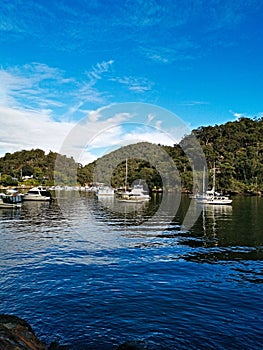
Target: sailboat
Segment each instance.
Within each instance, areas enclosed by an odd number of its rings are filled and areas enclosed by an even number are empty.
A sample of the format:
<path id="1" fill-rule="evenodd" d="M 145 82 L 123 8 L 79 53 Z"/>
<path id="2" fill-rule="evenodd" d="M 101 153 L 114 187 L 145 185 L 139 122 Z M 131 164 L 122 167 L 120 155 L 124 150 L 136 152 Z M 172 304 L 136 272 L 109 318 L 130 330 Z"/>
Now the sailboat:
<path id="1" fill-rule="evenodd" d="M 232 200 L 227 196 L 222 195 L 219 193 L 215 191 L 215 167 L 214 165 L 213 172 L 213 185 L 211 190 L 205 191 L 204 190 L 204 177 L 203 180 L 203 194 L 201 195 L 196 194 L 196 202 L 202 204 L 222 205 L 231 204 L 232 202 Z"/>
<path id="2" fill-rule="evenodd" d="M 150 198 L 149 194 L 145 191 L 144 190 L 143 185 L 139 184 L 132 187 L 131 191 L 127 191 L 127 181 L 128 167 L 128 163 L 126 158 L 126 163 L 125 182 L 125 191 L 119 195 L 118 200 L 118 201 L 128 203 L 141 203 L 150 200 Z"/>

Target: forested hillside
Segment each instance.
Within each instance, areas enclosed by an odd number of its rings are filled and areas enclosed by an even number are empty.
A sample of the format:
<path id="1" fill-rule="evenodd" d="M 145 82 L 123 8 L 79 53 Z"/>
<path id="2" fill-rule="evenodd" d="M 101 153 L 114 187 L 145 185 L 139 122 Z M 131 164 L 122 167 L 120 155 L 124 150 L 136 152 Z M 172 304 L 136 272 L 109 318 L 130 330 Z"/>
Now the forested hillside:
<path id="1" fill-rule="evenodd" d="M 198 128 L 192 132 L 196 137 L 200 143 L 206 159 L 208 168 L 212 174 L 212 170 L 215 165 L 216 169 L 216 186 L 218 190 L 230 193 L 258 193 L 263 192 L 263 119 L 257 119 L 241 118 L 240 120 L 220 125 L 203 127 Z M 141 154 L 142 159 L 146 159 L 144 154 L 150 155 L 151 162 L 140 161 L 138 156 L 128 160 L 128 183 L 130 184 L 136 179 L 140 178 L 146 180 L 150 188 L 162 186 L 162 181 L 159 173 L 161 168 L 167 170 L 170 166 L 166 159 L 158 165 L 156 160 L 160 163 L 160 155 L 157 157 L 157 152 L 151 144 L 143 143 L 137 145 L 138 150 L 137 154 Z M 190 165 L 189 160 L 184 151 L 194 147 L 192 143 L 192 135 L 185 137 L 180 144 L 177 144 L 172 147 L 168 146 L 161 146 L 174 161 L 179 172 L 183 190 L 188 191 L 193 191 L 193 170 Z M 122 186 L 124 182 L 125 170 L 125 162 L 123 161 L 113 173 L 111 181 L 114 186 Z M 114 164 L 114 159 L 118 151 L 116 151 L 101 158 L 100 163 L 105 164 L 105 172 L 110 168 L 110 164 Z M 135 146 L 127 146 L 121 149 L 121 153 L 129 158 L 130 149 Z M 174 178 L 174 183 L 170 185 L 175 187 L 177 183 L 176 174 L 170 170 L 169 177 Z M 88 165 L 82 169 L 90 169 L 91 165 Z M 210 186 L 212 181 L 212 176 L 209 176 Z"/>
<path id="2" fill-rule="evenodd" d="M 68 180 L 67 173 L 68 169 L 78 166 L 75 162 L 73 158 L 70 158 L 51 151 L 46 155 L 44 151 L 39 149 L 25 150 L 16 152 L 12 154 L 6 153 L 4 157 L 0 158 L 0 172 L 1 176 L 0 180 L 0 184 L 6 186 L 11 186 L 16 185 L 21 182 L 21 183 L 31 185 L 40 184 L 53 185 L 54 176 L 55 162 L 59 160 L 63 161 L 64 167 L 60 174 L 55 175 L 60 178 L 62 182 Z"/>
<path id="3" fill-rule="evenodd" d="M 234 192 L 257 192 L 263 190 L 263 119 L 256 119 L 242 118 L 237 121 L 211 127 L 201 127 L 194 131 L 194 133 L 201 144 L 209 166 L 212 169 L 214 161 L 216 164 L 218 184 L 219 188 Z"/>
<path id="4" fill-rule="evenodd" d="M 50 151 L 47 155 L 40 149 L 16 152 L 12 154 L 8 153 L 0 159 L 0 185 L 13 185 L 26 181 L 21 177 L 32 176 L 26 183 L 53 185 L 55 176 L 56 183 L 65 184 L 78 184 L 83 185 L 96 181 L 110 183 L 115 187 L 124 186 L 125 179 L 126 159 L 128 159 L 128 184 L 131 185 L 134 180 L 139 179 L 146 181 L 150 189 L 162 186 L 165 180 L 168 187 L 175 188 L 181 184 L 185 191 L 193 191 L 193 170 L 186 155 L 187 149 L 194 148 L 190 135 L 185 137 L 181 142 L 172 147 L 163 145 L 162 147 L 145 142 L 123 147 L 100 158 L 95 162 L 85 166 L 76 163 L 73 159 Z M 216 166 L 216 186 L 218 190 L 234 193 L 258 193 L 263 192 L 263 119 L 257 119 L 241 118 L 240 120 L 220 125 L 203 127 L 193 130 L 192 134 L 196 136 L 204 152 L 209 170 Z M 70 172 L 77 173 L 77 177 L 71 176 Z M 60 166 L 55 168 L 55 162 L 59 162 Z M 175 162 L 176 169 L 172 163 L 171 159 Z"/>

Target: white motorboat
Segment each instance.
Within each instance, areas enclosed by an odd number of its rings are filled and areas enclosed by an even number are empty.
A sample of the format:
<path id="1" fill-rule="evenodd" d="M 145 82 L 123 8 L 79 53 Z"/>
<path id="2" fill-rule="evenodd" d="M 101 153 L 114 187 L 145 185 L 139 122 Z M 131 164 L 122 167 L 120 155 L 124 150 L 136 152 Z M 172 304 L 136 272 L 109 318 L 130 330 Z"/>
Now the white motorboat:
<path id="1" fill-rule="evenodd" d="M 115 189 L 109 186 L 102 186 L 100 187 L 99 187 L 97 192 L 97 196 L 114 196 L 115 191 L 113 190 Z"/>
<path id="2" fill-rule="evenodd" d="M 24 196 L 24 201 L 49 201 L 52 199 L 51 194 L 47 189 L 41 186 L 40 186 L 30 189 Z"/>

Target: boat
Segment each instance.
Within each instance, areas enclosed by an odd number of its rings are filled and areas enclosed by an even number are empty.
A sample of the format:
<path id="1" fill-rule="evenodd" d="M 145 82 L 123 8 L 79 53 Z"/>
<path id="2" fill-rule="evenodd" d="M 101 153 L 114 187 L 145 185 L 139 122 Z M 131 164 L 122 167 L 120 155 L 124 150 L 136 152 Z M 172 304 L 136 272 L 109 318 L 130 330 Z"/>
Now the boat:
<path id="1" fill-rule="evenodd" d="M 19 192 L 17 188 L 8 188 L 6 191 L 7 194 L 11 195 L 15 195 L 19 194 Z M 20 195 L 22 196 L 21 193 Z"/>
<path id="2" fill-rule="evenodd" d="M 127 191 L 127 175 L 128 171 L 127 160 L 126 158 L 126 170 L 125 183 L 124 192 L 120 193 L 117 198 L 117 200 L 120 202 L 131 203 L 140 203 L 145 202 L 150 200 L 150 197 L 147 191 L 145 191 L 142 184 L 137 184 L 132 187 L 131 191 Z"/>
<path id="3" fill-rule="evenodd" d="M 129 194 L 132 198 L 134 197 L 145 200 L 150 200 L 150 197 L 147 190 L 146 192 L 143 187 L 143 185 L 139 184 L 136 185 L 134 185 L 129 193 Z"/>
<path id="4" fill-rule="evenodd" d="M 228 196 L 224 196 L 216 192 L 210 194 L 208 190 L 205 194 L 206 195 L 197 195 L 196 199 L 197 203 L 202 204 L 222 205 L 231 204 L 232 202 L 232 198 L 231 200 Z"/>
<path id="5" fill-rule="evenodd" d="M 113 188 L 109 186 L 102 186 L 100 187 L 99 187 L 96 193 L 96 194 L 98 197 L 101 196 L 114 196 L 115 193 L 114 188 Z"/>
<path id="6" fill-rule="evenodd" d="M 221 194 L 215 191 L 215 167 L 214 165 L 213 172 L 213 184 L 212 189 L 204 192 L 200 195 L 201 194 L 196 194 L 195 198 L 197 203 L 202 204 L 222 205 L 232 204 L 232 200 L 227 196 Z M 203 182 L 203 184 L 203 190 L 205 187 Z"/>
<path id="7" fill-rule="evenodd" d="M 0 208 L 20 208 L 22 204 L 23 198 L 23 196 L 17 192 L 14 192 L 11 194 L 0 193 Z"/>
<path id="8" fill-rule="evenodd" d="M 51 193 L 45 188 L 41 186 L 37 186 L 39 187 L 34 187 L 29 190 L 24 196 L 24 201 L 50 201 L 52 198 Z"/>
<path id="9" fill-rule="evenodd" d="M 117 198 L 119 202 L 132 203 L 140 203 L 144 202 L 149 201 L 151 197 L 143 190 L 143 188 L 137 186 L 142 186 L 140 185 L 135 185 L 130 192 L 125 192 L 122 194 Z"/>

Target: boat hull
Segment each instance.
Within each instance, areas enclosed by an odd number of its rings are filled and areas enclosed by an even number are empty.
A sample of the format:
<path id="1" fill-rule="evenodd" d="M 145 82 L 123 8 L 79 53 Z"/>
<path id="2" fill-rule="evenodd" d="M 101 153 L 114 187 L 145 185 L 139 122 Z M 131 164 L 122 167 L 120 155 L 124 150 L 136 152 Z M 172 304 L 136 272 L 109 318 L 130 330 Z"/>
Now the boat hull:
<path id="1" fill-rule="evenodd" d="M 229 199 L 223 198 L 225 199 L 196 199 L 197 203 L 200 204 L 207 204 L 218 205 L 222 205 L 231 204 L 233 200 Z"/>
<path id="2" fill-rule="evenodd" d="M 0 208 L 20 208 L 22 204 L 22 196 L 18 195 L 2 195 L 0 198 Z"/>
<path id="3" fill-rule="evenodd" d="M 149 200 L 150 199 L 123 199 L 119 198 L 118 200 L 117 198 L 118 202 L 129 203 L 143 203 Z"/>
<path id="4" fill-rule="evenodd" d="M 44 196 L 40 197 L 26 196 L 24 197 L 24 201 L 50 201 L 51 199 L 51 197 L 42 197 Z"/>
<path id="5" fill-rule="evenodd" d="M 24 196 L 24 201 L 51 201 L 52 198 L 50 192 L 48 191 L 44 188 L 40 186 L 38 187 L 33 188 L 27 192 Z"/>
<path id="6" fill-rule="evenodd" d="M 20 203 L 12 204 L 0 202 L 0 208 L 4 209 L 11 208 L 11 209 L 16 208 L 21 208 L 22 204 Z"/>

